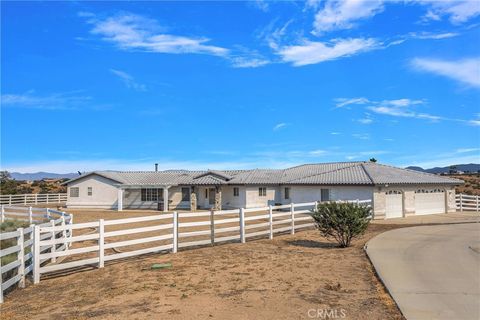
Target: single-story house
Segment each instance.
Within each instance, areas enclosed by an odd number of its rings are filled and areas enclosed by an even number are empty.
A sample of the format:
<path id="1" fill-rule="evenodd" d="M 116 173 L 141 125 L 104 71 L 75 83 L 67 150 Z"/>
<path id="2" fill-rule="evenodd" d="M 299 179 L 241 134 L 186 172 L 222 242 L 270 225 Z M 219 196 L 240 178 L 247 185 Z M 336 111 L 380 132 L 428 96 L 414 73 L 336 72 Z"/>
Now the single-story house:
<path id="1" fill-rule="evenodd" d="M 146 209 L 170 210 L 177 209 L 195 210 L 200 209 L 218 209 L 262 207 L 272 204 L 282 204 L 318 201 L 345 200 L 372 200 L 374 217 L 378 219 L 416 215 L 452 212 L 456 211 L 455 196 L 455 185 L 464 184 L 461 180 L 369 162 L 339 162 L 329 163 L 307 164 L 284 169 L 224 170 L 195 171 L 179 170 L 153 171 L 97 171 L 84 174 L 66 182 L 68 189 L 67 207 L 73 208 Z"/>

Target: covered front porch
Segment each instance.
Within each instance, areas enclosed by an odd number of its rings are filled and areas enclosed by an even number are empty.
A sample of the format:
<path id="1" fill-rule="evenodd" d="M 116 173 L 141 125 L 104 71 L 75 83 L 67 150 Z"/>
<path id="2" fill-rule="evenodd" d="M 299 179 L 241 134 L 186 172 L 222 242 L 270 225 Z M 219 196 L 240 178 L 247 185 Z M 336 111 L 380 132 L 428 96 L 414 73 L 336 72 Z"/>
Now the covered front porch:
<path id="1" fill-rule="evenodd" d="M 147 185 L 136 186 L 134 185 L 122 185 L 117 187 L 117 210 L 121 211 L 124 209 L 143 209 L 156 210 L 165 212 L 173 210 L 187 210 L 194 211 L 199 209 L 214 210 L 222 210 L 222 186 L 215 185 L 195 186 Z"/>

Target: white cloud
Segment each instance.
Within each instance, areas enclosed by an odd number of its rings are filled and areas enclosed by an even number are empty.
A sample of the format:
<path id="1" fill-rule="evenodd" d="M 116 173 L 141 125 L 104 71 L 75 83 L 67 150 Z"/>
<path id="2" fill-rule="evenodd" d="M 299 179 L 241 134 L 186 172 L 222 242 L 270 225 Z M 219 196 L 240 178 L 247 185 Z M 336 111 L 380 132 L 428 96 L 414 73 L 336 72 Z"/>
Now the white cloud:
<path id="1" fill-rule="evenodd" d="M 459 36 L 460 34 L 456 32 L 433 33 L 430 32 L 413 32 L 409 34 L 410 37 L 416 39 L 432 39 L 437 40 L 450 38 Z"/>
<path id="2" fill-rule="evenodd" d="M 367 133 L 354 133 L 356 134 L 352 134 L 352 138 L 353 137 L 357 139 L 364 140 L 368 140 L 370 139 L 370 135 Z"/>
<path id="3" fill-rule="evenodd" d="M 360 98 L 340 98 L 334 99 L 336 103 L 336 107 L 339 108 L 354 104 L 356 105 L 361 104 L 365 104 L 369 103 L 369 100 L 363 97 L 358 97 Z"/>
<path id="4" fill-rule="evenodd" d="M 137 83 L 131 75 L 123 71 L 114 69 L 110 69 L 110 72 L 117 76 L 123 81 L 127 88 L 136 90 L 137 91 L 146 91 L 146 85 Z"/>
<path id="5" fill-rule="evenodd" d="M 476 58 L 472 58 L 459 60 L 445 60 L 429 58 L 416 58 L 412 60 L 411 65 L 417 70 L 429 72 L 455 80 L 473 87 L 480 87 L 480 57 Z"/>
<path id="6" fill-rule="evenodd" d="M 234 57 L 230 58 L 233 67 L 238 68 L 255 68 L 260 67 L 266 65 L 270 63 L 270 61 L 266 59 L 258 57 L 249 57 L 241 56 L 239 57 Z"/>
<path id="7" fill-rule="evenodd" d="M 331 135 L 341 135 L 341 133 L 339 132 L 330 132 Z"/>
<path id="8" fill-rule="evenodd" d="M 444 119 L 444 118 L 437 116 L 424 113 L 419 113 L 412 111 L 406 110 L 402 108 L 391 107 L 379 106 L 369 106 L 368 109 L 369 110 L 376 113 L 381 114 L 392 116 L 400 117 L 404 117 L 424 119 L 435 121 L 438 121 Z"/>
<path id="9" fill-rule="evenodd" d="M 56 93 L 44 96 L 34 95 L 32 90 L 23 94 L 3 94 L 1 97 L 1 103 L 2 107 L 13 107 L 48 110 L 71 110 L 78 109 L 83 107 L 93 99 L 90 96 L 78 95 L 78 92 Z"/>
<path id="10" fill-rule="evenodd" d="M 217 46 L 209 45 L 210 39 L 203 37 L 192 37 L 182 36 L 165 33 L 155 20 L 146 18 L 142 16 L 129 13 L 125 13 L 116 16 L 103 19 L 92 18 L 87 21 L 94 26 L 91 31 L 92 34 L 103 36 L 103 40 L 113 43 L 123 50 L 136 50 L 150 52 L 178 54 L 192 53 L 201 54 L 206 54 L 218 56 L 228 56 L 229 50 L 225 48 Z"/>
<path id="11" fill-rule="evenodd" d="M 348 57 L 360 53 L 377 49 L 381 46 L 374 38 L 357 38 L 355 39 L 333 39 L 330 43 L 322 42 L 316 42 L 307 40 L 303 40 L 300 45 L 282 46 L 277 52 L 281 57 L 284 62 L 290 62 L 295 66 L 301 66 L 319 63 L 344 57 Z"/>
<path id="12" fill-rule="evenodd" d="M 273 130 L 276 131 L 281 129 L 287 126 L 287 123 L 279 123 L 273 127 Z"/>
<path id="13" fill-rule="evenodd" d="M 404 98 L 402 99 L 388 100 L 384 100 L 380 103 L 383 105 L 388 105 L 396 107 L 406 107 L 419 104 L 423 104 L 426 102 L 423 100 L 415 100 Z"/>
<path id="14" fill-rule="evenodd" d="M 430 20 L 437 21 L 441 20 L 441 16 L 447 16 L 452 24 L 460 24 L 465 22 L 479 15 L 480 15 L 480 2 L 476 0 L 450 0 L 434 1 L 431 0 L 427 1 L 421 1 L 419 2 L 429 7 L 427 13 L 423 16 L 423 20 L 426 21 Z"/>
<path id="15" fill-rule="evenodd" d="M 480 148 L 460 148 L 455 151 L 457 153 L 467 153 L 476 152 L 480 151 Z"/>
<path id="16" fill-rule="evenodd" d="M 252 0 L 254 1 L 249 1 L 246 3 L 264 12 L 268 12 L 269 10 L 269 5 L 267 1 L 263 0 Z"/>
<path id="17" fill-rule="evenodd" d="M 336 1 L 328 0 L 322 9 L 316 13 L 314 23 L 314 33 L 317 34 L 328 31 L 344 29 L 349 29 L 355 26 L 357 20 L 370 18 L 383 11 L 383 1 L 379 0 L 352 0 Z"/>
<path id="18" fill-rule="evenodd" d="M 359 123 L 367 125 L 373 123 L 373 120 L 370 118 L 364 118 L 356 120 L 359 122 Z"/>

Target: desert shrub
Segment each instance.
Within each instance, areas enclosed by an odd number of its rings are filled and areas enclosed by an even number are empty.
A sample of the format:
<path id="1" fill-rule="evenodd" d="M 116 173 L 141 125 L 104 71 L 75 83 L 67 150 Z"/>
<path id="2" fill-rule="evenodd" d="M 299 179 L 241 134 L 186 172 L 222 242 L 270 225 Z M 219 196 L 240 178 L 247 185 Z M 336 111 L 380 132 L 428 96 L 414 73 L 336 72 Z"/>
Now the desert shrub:
<path id="1" fill-rule="evenodd" d="M 341 247 L 346 247 L 350 246 L 351 240 L 363 234 L 367 228 L 371 218 L 371 207 L 361 204 L 341 202 L 324 202 L 318 204 L 312 215 L 317 228 L 324 237 L 329 238 L 333 238 L 338 242 Z"/>

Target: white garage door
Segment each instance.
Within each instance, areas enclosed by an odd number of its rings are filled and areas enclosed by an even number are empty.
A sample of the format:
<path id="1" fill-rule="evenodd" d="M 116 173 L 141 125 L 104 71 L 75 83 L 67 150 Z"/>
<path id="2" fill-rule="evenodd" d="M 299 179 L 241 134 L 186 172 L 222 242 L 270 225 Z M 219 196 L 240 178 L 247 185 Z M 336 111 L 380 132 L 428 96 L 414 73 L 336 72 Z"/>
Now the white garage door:
<path id="1" fill-rule="evenodd" d="M 415 191 L 415 214 L 417 215 L 434 214 L 445 213 L 445 195 L 444 190 L 438 189 L 420 189 Z"/>
<path id="2" fill-rule="evenodd" d="M 403 217 L 403 212 L 402 195 L 401 191 L 391 190 L 386 192 L 386 218 L 394 218 Z"/>

